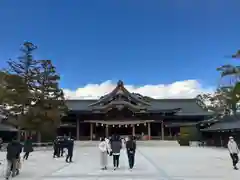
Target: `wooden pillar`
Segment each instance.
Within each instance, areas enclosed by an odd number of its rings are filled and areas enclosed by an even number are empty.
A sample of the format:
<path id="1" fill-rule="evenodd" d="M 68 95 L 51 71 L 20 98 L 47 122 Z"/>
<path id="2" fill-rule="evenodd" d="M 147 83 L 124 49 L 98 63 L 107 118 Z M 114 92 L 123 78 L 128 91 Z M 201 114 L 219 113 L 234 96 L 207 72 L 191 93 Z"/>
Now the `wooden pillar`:
<path id="1" fill-rule="evenodd" d="M 108 139 L 109 135 L 109 126 L 107 124 L 105 127 L 105 137 L 107 137 Z"/>
<path id="2" fill-rule="evenodd" d="M 29 136 L 28 133 L 28 131 L 24 131 L 24 140 L 27 140 Z"/>
<path id="3" fill-rule="evenodd" d="M 133 123 L 132 128 L 132 136 L 135 136 L 135 125 Z"/>
<path id="4" fill-rule="evenodd" d="M 148 140 L 152 139 L 151 138 L 151 123 L 149 121 L 148 126 Z"/>
<path id="5" fill-rule="evenodd" d="M 161 139 L 164 140 L 164 121 L 162 119 L 161 124 Z"/>
<path id="6" fill-rule="evenodd" d="M 92 142 L 93 138 L 93 125 L 94 124 L 90 123 L 90 139 Z"/>
<path id="7" fill-rule="evenodd" d="M 80 136 L 80 128 L 79 130 L 80 126 L 80 121 L 81 120 L 77 119 L 76 126 L 76 140 L 79 140 Z"/>
<path id="8" fill-rule="evenodd" d="M 172 130 L 170 126 L 169 129 L 169 136 L 172 137 Z"/>

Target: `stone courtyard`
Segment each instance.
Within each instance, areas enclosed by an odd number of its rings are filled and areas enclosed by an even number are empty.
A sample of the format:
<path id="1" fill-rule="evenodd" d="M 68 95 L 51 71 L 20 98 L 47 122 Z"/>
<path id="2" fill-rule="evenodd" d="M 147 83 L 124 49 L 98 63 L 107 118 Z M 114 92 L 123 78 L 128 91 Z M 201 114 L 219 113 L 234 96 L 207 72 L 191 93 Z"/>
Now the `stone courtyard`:
<path id="1" fill-rule="evenodd" d="M 34 180 L 81 180 L 130 180 L 134 179 L 139 180 L 238 180 L 240 176 L 240 171 L 233 170 L 227 149 L 202 148 L 196 147 L 183 147 L 149 146 L 139 145 L 136 154 L 136 163 L 135 167 L 131 172 L 128 168 L 128 164 L 125 151 L 123 149 L 120 158 L 120 169 L 113 171 L 111 157 L 109 157 L 109 166 L 107 171 L 101 171 L 99 167 L 99 154 L 98 147 L 94 146 L 76 146 L 74 153 L 74 162 L 71 164 L 66 164 L 64 158 L 54 159 L 52 157 L 52 151 L 47 150 L 43 151 L 36 151 L 31 154 L 28 161 L 23 162 L 22 170 L 20 175 L 13 179 Z M 2 178 L 6 168 L 5 167 L 5 153 L 1 151 L 1 160 L 3 164 L 0 167 Z"/>

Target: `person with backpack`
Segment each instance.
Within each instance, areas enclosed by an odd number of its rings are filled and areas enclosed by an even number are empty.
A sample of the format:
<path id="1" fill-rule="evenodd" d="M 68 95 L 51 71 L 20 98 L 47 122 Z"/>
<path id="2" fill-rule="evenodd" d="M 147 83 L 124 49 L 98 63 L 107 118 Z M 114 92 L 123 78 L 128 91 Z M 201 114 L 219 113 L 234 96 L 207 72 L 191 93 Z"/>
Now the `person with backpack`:
<path id="1" fill-rule="evenodd" d="M 128 159 L 129 164 L 129 168 L 132 169 L 134 167 L 135 159 L 136 143 L 133 137 L 131 135 L 126 143 L 126 148 Z"/>
<path id="2" fill-rule="evenodd" d="M 116 135 L 113 135 L 110 143 L 111 145 L 111 154 L 113 157 L 113 162 L 114 170 L 116 170 L 119 166 L 120 150 L 121 152 L 122 146 L 122 142 L 121 144 L 120 136 Z"/>

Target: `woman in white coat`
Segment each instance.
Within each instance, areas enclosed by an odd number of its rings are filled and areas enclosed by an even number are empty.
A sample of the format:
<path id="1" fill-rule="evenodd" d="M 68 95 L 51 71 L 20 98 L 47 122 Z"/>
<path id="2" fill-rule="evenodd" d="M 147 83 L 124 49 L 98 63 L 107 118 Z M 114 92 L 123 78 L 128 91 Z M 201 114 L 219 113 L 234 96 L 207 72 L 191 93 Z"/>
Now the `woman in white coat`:
<path id="1" fill-rule="evenodd" d="M 101 138 L 100 141 L 99 145 L 100 153 L 100 165 L 102 170 L 106 170 L 107 169 L 107 165 L 108 151 L 109 150 L 108 147 L 109 147 L 105 139 L 103 138 Z"/>

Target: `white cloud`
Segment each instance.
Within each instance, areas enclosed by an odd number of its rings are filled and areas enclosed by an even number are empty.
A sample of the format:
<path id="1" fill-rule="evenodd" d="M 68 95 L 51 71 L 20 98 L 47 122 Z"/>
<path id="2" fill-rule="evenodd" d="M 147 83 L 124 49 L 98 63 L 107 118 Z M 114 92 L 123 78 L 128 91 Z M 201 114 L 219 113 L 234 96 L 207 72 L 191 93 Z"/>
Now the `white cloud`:
<path id="1" fill-rule="evenodd" d="M 182 81 L 178 81 L 170 84 L 159 84 L 153 85 L 149 84 L 142 86 L 127 85 L 127 84 L 124 85 L 125 87 L 128 91 L 138 93 L 142 95 L 151 97 L 156 98 L 193 98 L 197 96 L 198 94 L 208 92 L 212 92 L 212 88 L 208 87 L 204 88 L 199 81 L 195 80 L 186 80 Z M 102 96 L 106 94 L 111 92 L 116 86 L 116 83 L 109 80 L 99 84 L 88 84 L 75 90 L 64 89 L 64 91 L 66 99 L 97 99 Z"/>

